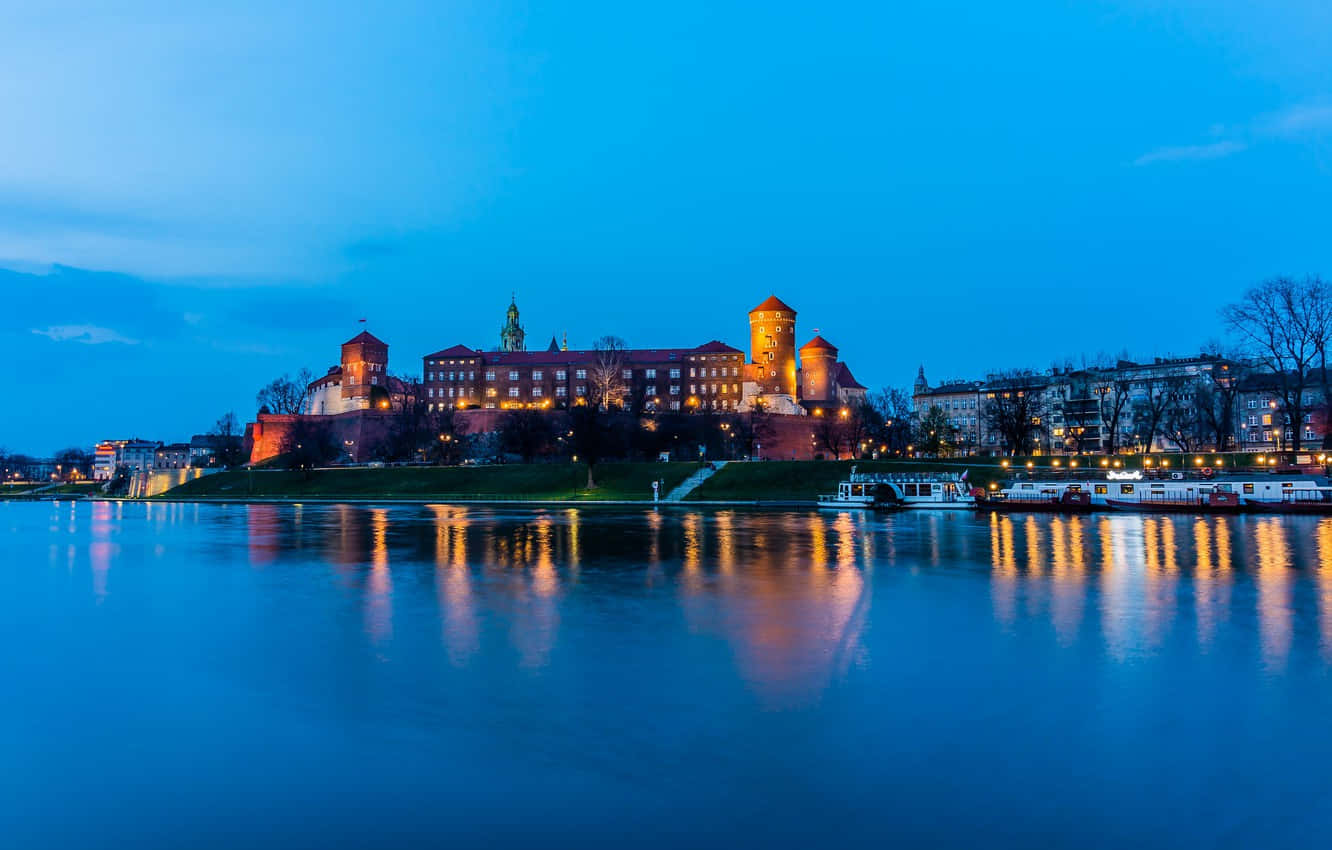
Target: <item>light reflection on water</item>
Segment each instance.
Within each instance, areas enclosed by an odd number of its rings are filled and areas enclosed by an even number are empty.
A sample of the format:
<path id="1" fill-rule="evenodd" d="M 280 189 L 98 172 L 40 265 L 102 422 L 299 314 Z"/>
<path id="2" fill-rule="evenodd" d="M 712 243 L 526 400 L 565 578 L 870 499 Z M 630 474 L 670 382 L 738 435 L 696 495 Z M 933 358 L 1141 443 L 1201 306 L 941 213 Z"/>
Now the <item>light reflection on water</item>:
<path id="1" fill-rule="evenodd" d="M 941 789 L 962 782 L 947 764 L 984 763 L 1002 788 L 960 786 L 963 802 L 996 829 L 1013 810 L 1007 787 L 1036 786 L 1051 801 L 1035 834 L 1082 834 L 1059 818 L 1064 810 L 1114 836 L 1113 815 L 1032 765 L 1072 758 L 1139 817 L 1175 817 L 1183 806 L 1216 804 L 1205 782 L 1158 791 L 1160 812 L 1135 794 L 1144 771 L 1195 777 L 1220 768 L 1182 749 L 1199 720 L 1219 705 L 1241 717 L 1319 717 L 1332 706 L 1332 518 L 974 515 L 948 512 L 877 516 L 856 512 L 514 509 L 453 506 L 66 504 L 0 504 L 13 550 L 0 599 L 11 642 L 34 650 L 8 680 L 21 683 L 37 669 L 60 680 L 31 689 L 61 706 L 126 701 L 125 719 L 146 711 L 154 728 L 170 728 L 205 701 L 260 737 L 274 717 L 297 717 L 276 748 L 295 747 L 304 723 L 323 730 L 394 729 L 394 738 L 379 743 L 427 774 L 464 751 L 531 776 L 624 798 L 625 812 L 649 810 L 641 798 L 691 800 L 689 789 L 717 771 L 738 788 L 781 774 L 783 785 L 741 802 L 755 812 L 797 787 L 835 808 L 818 777 L 854 773 L 866 789 L 889 785 L 927 811 L 937 800 L 910 782 L 931 775 Z M 1275 775 L 1277 753 L 1296 745 L 1214 721 L 1207 737 L 1224 734 L 1256 775 Z M 157 705 L 155 688 L 159 682 L 191 681 L 199 693 Z M 8 707 L 12 726 L 62 710 L 16 702 Z M 1189 834 L 1250 835 L 1223 819 L 1189 824 Z M 51 745 L 41 727 L 27 730 L 36 766 Z M 1245 793 L 1289 794 L 1299 774 Z M 669 745 L 650 731 L 661 723 L 683 727 Z M 359 765 L 374 754 L 348 750 L 342 757 Z M 121 737 L 144 732 L 122 718 Z M 79 668 L 69 682 L 50 671 Z"/>

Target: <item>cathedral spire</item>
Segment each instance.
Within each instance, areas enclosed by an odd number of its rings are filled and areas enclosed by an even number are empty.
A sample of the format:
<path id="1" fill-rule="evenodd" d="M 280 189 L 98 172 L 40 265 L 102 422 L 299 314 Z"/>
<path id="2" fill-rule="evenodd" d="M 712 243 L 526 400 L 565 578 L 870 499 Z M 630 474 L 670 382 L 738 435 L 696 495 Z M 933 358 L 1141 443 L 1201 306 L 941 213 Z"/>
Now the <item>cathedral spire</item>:
<path id="1" fill-rule="evenodd" d="M 500 341 L 500 351 L 507 352 L 516 352 L 525 351 L 525 332 L 519 321 L 519 311 L 516 305 L 516 293 L 512 293 L 511 302 L 506 312 L 506 324 L 501 328 Z"/>

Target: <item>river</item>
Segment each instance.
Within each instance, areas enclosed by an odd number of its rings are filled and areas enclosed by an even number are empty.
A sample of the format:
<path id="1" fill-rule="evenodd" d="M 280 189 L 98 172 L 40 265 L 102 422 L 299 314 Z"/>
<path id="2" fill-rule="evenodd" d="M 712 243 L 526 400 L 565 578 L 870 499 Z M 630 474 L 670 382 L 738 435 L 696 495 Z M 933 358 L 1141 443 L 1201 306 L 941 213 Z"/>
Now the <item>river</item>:
<path id="1" fill-rule="evenodd" d="M 0 502 L 0 629 L 4 629 L 0 820 L 5 847 L 754 846 L 1314 846 L 1331 831 L 1332 518 L 1109 516 L 1059 518 L 925 512 L 890 515 L 797 511 L 419 506 Z"/>

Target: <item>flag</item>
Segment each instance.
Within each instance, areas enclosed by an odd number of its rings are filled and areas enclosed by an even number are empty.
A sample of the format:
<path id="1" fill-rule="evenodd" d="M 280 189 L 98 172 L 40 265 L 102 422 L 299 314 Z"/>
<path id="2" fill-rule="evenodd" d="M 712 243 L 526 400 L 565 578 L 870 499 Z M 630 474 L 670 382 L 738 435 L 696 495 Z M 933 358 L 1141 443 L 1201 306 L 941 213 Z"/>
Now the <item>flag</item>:
<path id="1" fill-rule="evenodd" d="M 965 481 L 969 479 L 968 478 L 969 469 L 963 472 L 960 478 L 961 481 Z"/>
<path id="2" fill-rule="evenodd" d="M 361 318 L 357 320 L 360 323 L 366 323 L 368 319 L 364 318 Z"/>

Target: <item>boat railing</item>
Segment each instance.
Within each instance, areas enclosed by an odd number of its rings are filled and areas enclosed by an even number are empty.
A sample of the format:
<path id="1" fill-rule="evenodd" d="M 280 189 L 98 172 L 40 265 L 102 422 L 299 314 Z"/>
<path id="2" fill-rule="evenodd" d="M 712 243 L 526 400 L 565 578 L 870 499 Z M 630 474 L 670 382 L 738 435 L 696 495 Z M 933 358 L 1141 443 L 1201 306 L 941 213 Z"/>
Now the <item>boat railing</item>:
<path id="1" fill-rule="evenodd" d="M 851 483 L 889 483 L 893 484 L 902 483 L 957 483 L 961 481 L 960 475 L 952 473 L 870 473 L 852 472 L 849 479 Z"/>

